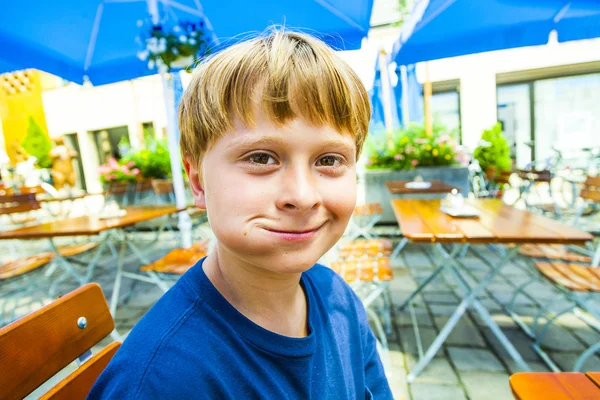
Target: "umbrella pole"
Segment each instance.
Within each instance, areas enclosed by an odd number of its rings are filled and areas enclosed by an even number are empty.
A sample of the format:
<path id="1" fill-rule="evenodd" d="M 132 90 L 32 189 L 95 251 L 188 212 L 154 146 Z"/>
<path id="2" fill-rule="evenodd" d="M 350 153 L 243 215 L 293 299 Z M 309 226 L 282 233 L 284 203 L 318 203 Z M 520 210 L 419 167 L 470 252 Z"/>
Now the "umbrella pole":
<path id="1" fill-rule="evenodd" d="M 185 209 L 187 205 L 181 162 L 179 155 L 178 134 L 175 118 L 175 97 L 173 81 L 173 77 L 168 73 L 161 73 L 161 78 L 163 86 L 163 91 L 167 115 L 167 131 L 168 147 L 170 156 L 173 184 L 177 209 Z M 191 247 L 192 236 L 191 231 L 192 224 L 188 212 L 180 212 L 178 215 L 178 225 L 181 236 L 182 245 L 185 249 Z"/>
<path id="2" fill-rule="evenodd" d="M 170 157 L 173 185 L 176 201 L 176 207 L 180 209 L 185 209 L 187 205 L 182 170 L 178 140 L 179 135 L 175 119 L 175 95 L 172 74 L 165 72 L 160 73 L 167 116 L 167 134 L 168 146 Z M 178 215 L 179 219 L 178 223 L 182 244 L 185 249 L 191 247 L 192 236 L 191 227 L 192 227 L 191 220 L 187 212 L 180 212 Z M 157 24 L 160 20 L 157 0 L 147 0 L 148 10 L 154 24 Z"/>
<path id="3" fill-rule="evenodd" d="M 425 62 L 425 81 L 423 86 L 424 96 L 424 102 L 425 122 L 426 134 L 430 137 L 432 134 L 432 122 L 431 105 L 432 89 L 432 85 L 429 78 L 429 66 L 428 62 Z"/>

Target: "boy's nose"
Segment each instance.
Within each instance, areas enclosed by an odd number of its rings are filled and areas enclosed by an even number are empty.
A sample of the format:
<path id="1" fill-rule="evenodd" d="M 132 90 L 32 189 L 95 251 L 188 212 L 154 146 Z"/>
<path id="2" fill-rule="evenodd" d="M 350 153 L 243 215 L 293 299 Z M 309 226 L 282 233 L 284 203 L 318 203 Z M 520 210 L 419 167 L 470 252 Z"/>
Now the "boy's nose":
<path id="1" fill-rule="evenodd" d="M 304 213 L 318 206 L 321 201 L 321 196 L 318 190 L 317 183 L 313 172 L 308 168 L 289 168 L 282 176 L 279 193 L 278 194 L 277 207 L 282 210 L 293 211 L 300 213 Z"/>

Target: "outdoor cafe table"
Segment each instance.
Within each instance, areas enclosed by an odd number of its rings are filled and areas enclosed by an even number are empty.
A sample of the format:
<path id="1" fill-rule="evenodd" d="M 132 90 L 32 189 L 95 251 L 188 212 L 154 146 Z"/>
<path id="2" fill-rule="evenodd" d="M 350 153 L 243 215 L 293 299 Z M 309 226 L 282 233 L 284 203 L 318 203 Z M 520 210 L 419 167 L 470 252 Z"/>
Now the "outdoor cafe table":
<path id="1" fill-rule="evenodd" d="M 454 218 L 440 211 L 441 200 L 393 199 L 392 206 L 404 238 L 393 253 L 395 257 L 407 242 L 430 243 L 441 258 L 436 270 L 426 279 L 419 286 L 403 304 L 404 307 L 443 270 L 448 269 L 455 275 L 464 292 L 463 299 L 432 344 L 408 376 L 409 383 L 414 380 L 433 358 L 467 309 L 473 307 L 517 364 L 522 371 L 530 371 L 529 367 L 518 352 L 493 320 L 484 305 L 478 301 L 477 297 L 510 260 L 518 254 L 519 245 L 531 243 L 582 245 L 593 239 L 591 235 L 545 217 L 511 207 L 498 200 L 478 200 L 470 199 L 465 202 L 476 208 L 480 214 L 478 218 Z M 493 264 L 489 273 L 472 288 L 460 272 L 461 265 L 456 260 L 462 249 L 472 244 L 503 244 L 508 245 L 501 262 Z M 452 245 L 448 251 L 444 245 Z"/>
<path id="2" fill-rule="evenodd" d="M 90 280 L 95 266 L 106 247 L 120 244 L 120 249 L 110 307 L 111 312 L 114 317 L 116 310 L 122 277 L 139 280 L 155 284 L 164 291 L 168 291 L 168 286 L 155 275 L 150 273 L 142 274 L 131 273 L 123 271 L 125 252 L 127 246 L 143 264 L 149 264 L 149 261 L 132 241 L 128 239 L 125 229 L 139 223 L 185 211 L 174 206 L 137 206 L 125 208 L 126 214 L 118 217 L 105 219 L 92 216 L 84 216 L 58 220 L 8 231 L 0 231 L 0 240 L 23 240 L 48 239 L 56 260 L 74 277 L 82 284 L 86 283 Z M 69 261 L 61 255 L 54 241 L 58 237 L 91 236 L 100 235 L 101 239 L 97 250 L 87 267 L 87 276 L 80 276 Z"/>
<path id="3" fill-rule="evenodd" d="M 585 374 L 578 372 L 560 372 L 558 373 L 516 373 L 510 377 L 510 385 L 515 399 L 520 400 L 571 400 L 600 399 L 600 372 L 589 372 Z"/>
<path id="4" fill-rule="evenodd" d="M 427 181 L 432 185 L 429 187 L 409 187 L 405 186 L 411 181 L 401 180 L 394 180 L 392 181 L 386 181 L 385 184 L 388 190 L 392 194 L 406 195 L 415 194 L 446 194 L 451 192 L 454 188 L 454 187 L 443 182 L 438 180 L 433 180 Z"/>

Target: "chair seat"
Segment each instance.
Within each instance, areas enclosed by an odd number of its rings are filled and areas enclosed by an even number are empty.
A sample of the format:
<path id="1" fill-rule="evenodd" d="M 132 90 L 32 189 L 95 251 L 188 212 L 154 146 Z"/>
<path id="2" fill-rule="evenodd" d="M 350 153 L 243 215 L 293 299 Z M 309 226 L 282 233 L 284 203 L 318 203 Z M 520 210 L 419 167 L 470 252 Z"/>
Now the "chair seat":
<path id="1" fill-rule="evenodd" d="M 591 257 L 581 255 L 571 251 L 569 251 L 567 247 L 563 245 L 549 245 L 525 244 L 519 250 L 519 254 L 533 258 L 543 258 L 568 261 L 573 262 L 591 263 Z"/>
<path id="2" fill-rule="evenodd" d="M 62 246 L 58 248 L 59 253 L 64 257 L 70 257 L 78 255 L 86 252 L 98 247 L 99 244 L 96 242 L 87 242 L 89 243 L 74 244 L 72 245 Z"/>
<path id="3" fill-rule="evenodd" d="M 168 274 L 181 275 L 195 265 L 199 260 L 207 255 L 208 243 L 206 240 L 195 244 L 188 248 L 179 248 L 171 251 L 161 258 L 150 264 L 140 267 L 141 271 L 154 272 Z"/>
<path id="4" fill-rule="evenodd" d="M 366 203 L 368 204 L 364 204 L 356 206 L 354 212 L 354 216 L 370 216 L 379 214 L 383 214 L 383 209 L 380 203 Z"/>
<path id="5" fill-rule="evenodd" d="M 389 281 L 393 279 L 393 274 L 389 258 L 384 257 L 370 259 L 337 261 L 331 263 L 331 268 L 339 274 L 346 282 L 350 283 L 358 281 Z"/>
<path id="6" fill-rule="evenodd" d="M 600 292 L 600 268 L 587 267 L 580 264 L 557 262 L 540 261 L 535 263 L 537 269 L 548 279 L 558 285 L 573 291 Z"/>
<path id="7" fill-rule="evenodd" d="M 23 275 L 39 268 L 51 261 L 52 257 L 50 253 L 42 253 L 42 254 L 30 256 L 7 262 L 1 265 L 0 266 L 0 280 L 4 280 Z"/>
<path id="8" fill-rule="evenodd" d="M 591 379 L 582 373 L 574 372 L 551 373 L 539 372 L 533 373 L 516 373 L 510 377 L 510 385 L 515 399 L 520 400 L 544 400 L 549 399 L 558 400 L 589 399 L 595 399 L 600 397 L 600 389 L 593 383 Z"/>
<path id="9" fill-rule="evenodd" d="M 339 257 L 341 259 L 389 256 L 393 250 L 393 242 L 389 239 L 359 239 L 344 243 L 340 246 Z"/>

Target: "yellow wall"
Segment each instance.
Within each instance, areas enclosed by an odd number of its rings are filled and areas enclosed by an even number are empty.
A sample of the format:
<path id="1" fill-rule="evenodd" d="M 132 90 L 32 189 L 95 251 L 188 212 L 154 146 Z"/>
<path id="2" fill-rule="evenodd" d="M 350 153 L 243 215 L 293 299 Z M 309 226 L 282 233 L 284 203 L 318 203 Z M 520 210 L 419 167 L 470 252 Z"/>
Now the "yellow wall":
<path id="1" fill-rule="evenodd" d="M 14 146 L 15 142 L 21 143 L 26 136 L 29 123 L 29 119 L 31 116 L 44 132 L 47 132 L 47 128 L 42 99 L 42 89 L 43 91 L 42 76 L 43 73 L 35 70 L 26 70 L 17 72 L 4 74 L 0 75 L 0 121 L 2 121 L 2 131 L 4 135 L 4 141 L 7 153 L 13 163 L 15 162 L 15 150 Z"/>

